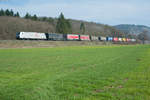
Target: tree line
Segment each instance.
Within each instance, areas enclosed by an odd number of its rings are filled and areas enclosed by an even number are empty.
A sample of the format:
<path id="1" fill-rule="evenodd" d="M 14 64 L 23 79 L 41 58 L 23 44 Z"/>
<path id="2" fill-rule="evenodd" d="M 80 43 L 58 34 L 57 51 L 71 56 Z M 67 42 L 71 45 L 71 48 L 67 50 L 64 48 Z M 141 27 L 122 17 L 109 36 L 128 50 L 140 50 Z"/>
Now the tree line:
<path id="1" fill-rule="evenodd" d="M 11 8 L 11 10 L 7 9 L 5 10 L 1 9 L 0 12 L 0 16 L 7 16 L 20 17 L 20 16 L 19 12 L 15 13 L 14 12 Z"/>
<path id="2" fill-rule="evenodd" d="M 57 20 L 56 29 L 57 34 L 58 33 L 72 33 L 72 27 L 70 21 L 66 19 L 65 18 L 62 12 Z M 35 13 L 32 17 L 32 15 L 28 13 L 27 12 L 23 18 L 28 19 L 30 19 L 36 21 L 43 21 L 48 22 L 54 24 L 54 18 L 48 17 L 38 17 Z M 5 10 L 1 9 L 0 12 L 0 16 L 9 16 L 16 17 L 20 17 L 20 16 L 19 12 L 16 12 L 16 13 L 11 9 L 12 10 L 7 9 Z"/>

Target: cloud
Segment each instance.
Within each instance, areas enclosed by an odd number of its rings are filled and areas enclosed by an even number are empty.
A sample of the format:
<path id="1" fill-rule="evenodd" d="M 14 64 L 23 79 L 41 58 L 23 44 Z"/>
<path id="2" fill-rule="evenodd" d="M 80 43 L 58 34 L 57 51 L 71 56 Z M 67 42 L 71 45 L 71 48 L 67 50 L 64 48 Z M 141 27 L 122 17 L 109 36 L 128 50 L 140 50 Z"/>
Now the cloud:
<path id="1" fill-rule="evenodd" d="M 149 25 L 150 20 L 148 17 L 150 14 L 148 13 L 150 10 L 150 6 L 149 8 L 150 1 L 146 0 L 128 0 L 124 1 L 120 0 L 92 0 L 94 1 L 88 0 L 75 0 L 77 1 L 69 0 L 45 0 L 27 0 L 29 1 L 24 1 L 24 3 L 22 4 L 17 4 L 17 7 L 14 2 L 13 5 L 7 4 L 0 4 L 0 7 L 3 8 L 12 8 L 17 11 L 22 12 L 22 16 L 23 15 L 27 12 L 31 13 L 32 14 L 36 14 L 40 16 L 45 16 L 58 17 L 61 12 L 63 12 L 67 18 L 77 19 L 82 20 L 93 21 L 108 24 L 114 25 L 115 24 L 121 24 L 123 23 L 128 24 L 126 23 L 133 24 L 142 24 Z"/>

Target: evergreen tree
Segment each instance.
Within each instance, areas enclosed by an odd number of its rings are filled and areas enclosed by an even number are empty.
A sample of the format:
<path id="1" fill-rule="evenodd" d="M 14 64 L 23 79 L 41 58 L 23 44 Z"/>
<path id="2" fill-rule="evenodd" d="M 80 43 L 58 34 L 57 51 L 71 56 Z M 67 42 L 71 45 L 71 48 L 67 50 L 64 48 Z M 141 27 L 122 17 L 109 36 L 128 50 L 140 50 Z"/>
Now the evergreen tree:
<path id="1" fill-rule="evenodd" d="M 26 13 L 25 18 L 26 19 L 30 19 L 31 17 L 32 16 L 28 13 Z"/>
<path id="2" fill-rule="evenodd" d="M 3 9 L 1 9 L 0 12 L 0 16 L 5 16 L 5 13 Z"/>
<path id="3" fill-rule="evenodd" d="M 18 11 L 16 14 L 16 17 L 20 17 L 20 15 Z"/>
<path id="4" fill-rule="evenodd" d="M 1 10 L 2 16 L 5 16 L 6 15 L 4 10 L 3 9 Z"/>
<path id="5" fill-rule="evenodd" d="M 80 26 L 80 30 L 83 35 L 85 32 L 85 26 L 83 22 L 82 22 Z"/>
<path id="6" fill-rule="evenodd" d="M 10 15 L 10 16 L 14 16 L 14 13 L 12 9 L 11 8 Z"/>
<path id="7" fill-rule="evenodd" d="M 5 14 L 6 16 L 10 16 L 11 15 L 9 10 L 7 9 L 6 8 Z"/>
<path id="8" fill-rule="evenodd" d="M 56 32 L 59 33 L 64 33 L 62 34 L 67 33 L 71 33 L 72 29 L 71 31 L 71 25 L 69 21 L 70 20 L 66 20 L 63 14 L 64 13 L 61 13 L 58 19 L 56 27 Z"/>

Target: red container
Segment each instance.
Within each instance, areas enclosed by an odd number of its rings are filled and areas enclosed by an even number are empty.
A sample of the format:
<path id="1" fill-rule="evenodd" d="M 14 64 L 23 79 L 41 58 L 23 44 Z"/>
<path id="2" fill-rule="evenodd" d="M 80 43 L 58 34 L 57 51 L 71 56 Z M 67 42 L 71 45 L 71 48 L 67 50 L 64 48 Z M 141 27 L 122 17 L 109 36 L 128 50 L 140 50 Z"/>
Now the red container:
<path id="1" fill-rule="evenodd" d="M 128 41 L 126 42 L 130 42 L 130 39 L 129 38 L 125 39 Z"/>
<path id="2" fill-rule="evenodd" d="M 80 35 L 80 40 L 88 40 L 89 42 L 90 38 L 89 35 Z"/>
<path id="3" fill-rule="evenodd" d="M 67 34 L 67 39 L 70 40 L 79 40 L 79 35 L 71 34 Z"/>
<path id="4" fill-rule="evenodd" d="M 113 41 L 117 42 L 119 40 L 117 39 L 119 38 L 115 37 L 114 36 Z"/>

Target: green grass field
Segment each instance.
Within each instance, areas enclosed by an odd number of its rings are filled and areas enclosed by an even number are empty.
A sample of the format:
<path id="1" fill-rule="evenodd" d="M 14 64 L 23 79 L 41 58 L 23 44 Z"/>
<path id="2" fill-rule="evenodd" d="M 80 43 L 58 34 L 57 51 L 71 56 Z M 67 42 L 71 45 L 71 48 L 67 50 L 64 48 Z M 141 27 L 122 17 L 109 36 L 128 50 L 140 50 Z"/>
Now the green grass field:
<path id="1" fill-rule="evenodd" d="M 0 100 L 150 100 L 150 45 L 138 45 L 134 46 L 91 46 L 65 47 L 49 48 L 11 49 L 1 49 L 0 52 Z"/>

